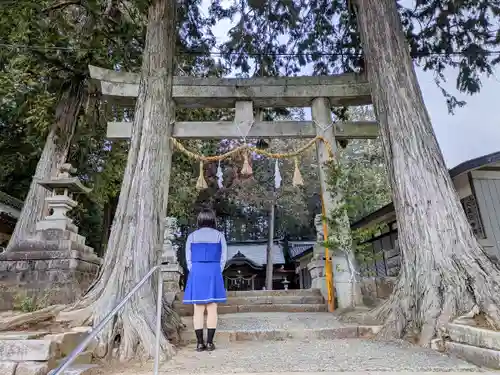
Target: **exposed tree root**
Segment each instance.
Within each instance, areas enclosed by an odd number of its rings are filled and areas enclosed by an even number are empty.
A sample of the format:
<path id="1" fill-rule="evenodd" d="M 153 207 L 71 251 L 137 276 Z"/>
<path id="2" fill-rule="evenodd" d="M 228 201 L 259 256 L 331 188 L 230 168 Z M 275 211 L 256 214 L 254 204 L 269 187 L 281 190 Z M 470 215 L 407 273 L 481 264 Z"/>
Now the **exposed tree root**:
<path id="1" fill-rule="evenodd" d="M 168 0 L 155 0 L 150 3 L 145 47 L 141 72 L 142 76 L 136 106 L 129 154 L 119 199 L 107 249 L 98 279 L 81 301 L 73 305 L 73 310 L 79 310 L 81 321 L 92 322 L 94 327 L 112 311 L 157 262 L 163 238 L 163 225 L 166 214 L 171 157 L 169 137 L 174 116 L 174 105 L 172 100 L 173 70 L 173 58 L 175 54 L 176 24 L 176 3 Z M 139 357 L 151 358 L 155 352 L 156 302 L 156 277 L 152 277 L 134 294 L 121 310 L 98 335 L 98 344 L 94 353 L 99 357 L 118 356 L 121 361 Z M 160 334 L 161 353 L 165 359 L 173 356 L 174 348 L 166 337 L 177 338 L 180 320 L 169 306 L 164 306 L 164 329 Z"/>
<path id="2" fill-rule="evenodd" d="M 371 312 L 371 316 L 375 319 L 384 319 L 384 325 L 378 336 L 385 338 L 393 338 L 410 337 L 417 333 L 419 337 L 418 341 L 421 346 L 429 346 L 431 339 L 438 335 L 438 331 L 448 323 L 459 317 L 463 319 L 470 315 L 484 314 L 490 327 L 496 330 L 500 329 L 500 271 L 487 257 L 477 244 L 475 248 L 456 247 L 456 252 L 447 259 L 442 257 L 419 257 L 416 263 L 409 265 L 406 261 L 394 291 L 387 301 Z"/>
<path id="3" fill-rule="evenodd" d="M 155 352 L 156 326 L 156 293 L 154 292 L 156 283 L 153 278 L 151 282 L 147 283 L 127 302 L 122 310 L 104 328 L 98 336 L 98 343 L 93 353 L 99 358 L 116 357 L 122 361 L 139 358 L 146 359 L 151 358 Z M 81 300 L 60 313 L 59 320 L 69 321 L 71 326 L 92 325 L 97 326 L 121 300 L 128 291 L 116 286 L 125 283 L 112 281 L 113 276 L 117 272 L 106 272 L 107 267 L 103 267 L 96 283 Z M 180 338 L 180 330 L 184 327 L 181 318 L 166 301 L 163 301 L 162 330 L 160 339 L 161 353 L 163 359 L 169 358 L 175 353 L 174 345 L 178 343 Z"/>
<path id="4" fill-rule="evenodd" d="M 418 336 L 418 343 L 427 347 L 440 327 L 477 307 L 487 318 L 490 325 L 496 329 L 500 326 L 500 269 L 488 259 L 475 238 L 459 200 L 432 128 L 432 124 L 424 102 L 403 30 L 396 2 L 372 0 L 356 0 L 354 8 L 361 38 L 368 76 L 371 85 L 373 102 L 381 130 L 381 137 L 391 185 L 398 226 L 398 239 L 401 251 L 402 263 L 399 280 L 390 298 L 372 313 L 375 317 L 384 318 L 385 322 L 379 336 L 388 337 Z"/>
<path id="5" fill-rule="evenodd" d="M 23 314 L 13 316 L 0 320 L 0 331 L 12 330 L 16 328 L 28 325 L 28 326 L 37 324 L 38 323 L 51 320 L 55 318 L 58 314 L 66 306 L 62 305 L 55 305 L 36 311 L 30 312 Z"/>

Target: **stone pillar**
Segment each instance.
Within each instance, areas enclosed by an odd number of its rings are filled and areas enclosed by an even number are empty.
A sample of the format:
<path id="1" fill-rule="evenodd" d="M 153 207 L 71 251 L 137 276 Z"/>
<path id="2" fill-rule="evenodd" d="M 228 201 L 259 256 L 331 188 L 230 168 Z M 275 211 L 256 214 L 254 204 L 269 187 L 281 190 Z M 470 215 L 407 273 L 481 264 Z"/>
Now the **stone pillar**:
<path id="1" fill-rule="evenodd" d="M 63 164 L 58 176 L 50 180 L 37 182 L 52 192 L 52 195 L 46 198 L 47 206 L 53 213 L 37 223 L 35 234 L 30 238 L 23 239 L 9 252 L 0 254 L 0 310 L 12 309 L 17 300 L 27 298 L 34 299 L 37 305 L 64 304 L 74 302 L 90 285 L 97 274 L 102 260 L 94 253 L 93 249 L 85 244 L 85 238 L 78 233 L 78 228 L 66 214 L 78 204 L 73 198 L 74 194 L 86 193 L 91 190 L 83 187 L 78 179 L 70 177 L 68 172 L 76 172 L 69 164 Z"/>
<path id="2" fill-rule="evenodd" d="M 323 296 L 327 301 L 328 295 L 325 271 L 325 248 L 321 244 L 324 240 L 324 234 L 322 220 L 322 215 L 316 215 L 314 221 L 316 232 L 316 239 L 317 243 L 313 246 L 313 256 L 307 267 L 310 273 L 311 279 L 311 289 L 320 289 Z"/>
<path id="3" fill-rule="evenodd" d="M 165 220 L 165 227 L 162 252 L 162 269 L 164 292 L 167 301 L 172 302 L 174 299 L 176 294 L 181 291 L 179 284 L 180 278 L 183 274 L 183 270 L 178 262 L 177 255 L 177 247 L 173 243 L 177 229 L 177 219 L 172 217 L 167 217 Z"/>
<path id="4" fill-rule="evenodd" d="M 317 156 L 319 167 L 319 176 L 324 208 L 326 216 L 330 216 L 336 211 L 341 210 L 337 215 L 337 226 L 334 234 L 331 227 L 328 231 L 328 238 L 334 236 L 338 243 L 338 248 L 329 250 L 329 257 L 328 261 L 332 262 L 333 280 L 338 307 L 342 308 L 354 306 L 355 289 L 354 270 L 350 270 L 347 259 L 351 251 L 352 241 L 349 222 L 346 211 L 341 208 L 344 204 L 340 184 L 333 195 L 329 190 L 327 170 L 325 164 L 329 159 L 328 149 L 323 142 L 319 142 L 317 148 Z M 321 136 L 330 143 L 334 153 L 336 152 L 336 144 L 330 103 L 327 98 L 315 98 L 312 104 L 312 116 L 316 129 L 317 134 Z M 328 298 L 326 285 L 325 264 L 325 248 L 318 243 L 313 249 L 313 258 L 308 267 L 311 273 L 312 281 L 312 287 L 321 289 L 326 300 Z M 318 234 L 317 241 L 323 242 L 324 235 L 323 230 L 322 215 L 318 215 L 315 219 L 316 230 Z"/>

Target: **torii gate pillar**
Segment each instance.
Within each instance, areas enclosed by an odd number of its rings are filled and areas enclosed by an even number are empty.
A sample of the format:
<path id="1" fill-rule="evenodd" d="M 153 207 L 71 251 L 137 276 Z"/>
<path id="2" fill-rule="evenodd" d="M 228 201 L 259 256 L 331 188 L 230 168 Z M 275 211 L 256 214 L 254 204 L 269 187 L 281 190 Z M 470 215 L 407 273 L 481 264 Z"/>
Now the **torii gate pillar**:
<path id="1" fill-rule="evenodd" d="M 319 244 L 315 246 L 312 260 L 308 267 L 311 273 L 313 288 L 319 288 L 327 301 L 331 312 L 334 308 L 334 297 L 336 297 L 338 308 L 344 308 L 354 306 L 356 288 L 353 271 L 349 265 L 347 252 L 351 251 L 352 241 L 349 222 L 344 205 L 344 200 L 340 185 L 332 192 L 328 184 L 328 173 L 326 163 L 329 159 L 328 149 L 323 142 L 317 142 L 317 156 L 319 167 L 319 177 L 320 181 L 323 216 L 329 217 L 335 214 L 337 224 L 335 228 L 329 228 L 328 223 L 324 222 L 317 229 L 318 233 L 322 233 L 324 238 L 333 237 L 338 239 L 339 247 L 332 249 L 327 249 Z M 321 136 L 330 143 L 333 152 L 336 153 L 336 144 L 330 101 L 326 98 L 315 98 L 312 103 L 312 119 L 315 124 L 317 135 Z"/>

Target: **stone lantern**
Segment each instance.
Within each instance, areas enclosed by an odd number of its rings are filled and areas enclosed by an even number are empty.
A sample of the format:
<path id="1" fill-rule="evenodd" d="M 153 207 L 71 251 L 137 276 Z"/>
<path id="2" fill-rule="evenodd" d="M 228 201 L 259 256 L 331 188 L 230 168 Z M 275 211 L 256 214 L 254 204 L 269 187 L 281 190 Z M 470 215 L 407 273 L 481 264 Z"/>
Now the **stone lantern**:
<path id="1" fill-rule="evenodd" d="M 333 285 L 338 303 L 338 307 L 343 308 L 351 307 L 353 303 L 353 289 L 354 283 L 353 276 L 349 268 L 346 255 L 338 249 L 329 249 L 329 256 L 327 260 L 325 257 L 325 249 L 322 243 L 324 243 L 324 233 L 323 228 L 322 215 L 316 215 L 314 223 L 316 228 L 317 238 L 317 242 L 314 246 L 313 251 L 313 257 L 307 266 L 311 276 L 311 288 L 320 290 L 326 301 L 328 297 L 325 270 L 325 262 L 331 262 L 333 275 Z"/>
<path id="2" fill-rule="evenodd" d="M 92 190 L 82 185 L 78 178 L 69 175 L 77 171 L 69 164 L 62 164 L 57 177 L 36 182 L 52 193 L 45 200 L 50 214 L 37 223 L 35 233 L 31 236 L 20 241 L 11 251 L 0 254 L 0 277 L 2 288 L 0 295 L 0 309 L 10 309 L 19 292 L 25 292 L 30 297 L 43 299 L 45 304 L 67 304 L 76 300 L 90 285 L 97 274 L 102 260 L 95 254 L 93 249 L 85 244 L 85 237 L 78 233 L 78 228 L 67 215 L 70 210 L 78 205 L 74 197 L 78 194 L 85 194 Z"/>
<path id="3" fill-rule="evenodd" d="M 164 291 L 164 297 L 169 303 L 173 301 L 177 293 L 181 291 L 180 286 L 180 279 L 183 274 L 183 270 L 178 261 L 177 256 L 177 246 L 172 242 L 176 237 L 176 233 L 178 229 L 177 219 L 173 217 L 165 217 L 165 225 L 162 250 L 162 272 Z"/>
<path id="4" fill-rule="evenodd" d="M 69 173 L 76 173 L 76 169 L 69 164 L 63 164 L 60 168 L 60 172 L 57 177 L 52 179 L 39 181 L 38 184 L 49 190 L 53 194 L 45 199 L 50 215 L 38 223 L 36 227 L 37 232 L 49 229 L 74 232 L 76 234 L 78 230 L 71 219 L 66 216 L 68 212 L 77 206 L 77 202 L 73 199 L 76 194 L 85 194 L 90 193 L 91 189 L 84 187 L 78 178 L 69 176 Z"/>
<path id="5" fill-rule="evenodd" d="M 288 287 L 290 283 L 287 279 L 287 277 L 285 276 L 282 281 L 281 284 L 282 282 L 285 291 L 288 291 Z"/>

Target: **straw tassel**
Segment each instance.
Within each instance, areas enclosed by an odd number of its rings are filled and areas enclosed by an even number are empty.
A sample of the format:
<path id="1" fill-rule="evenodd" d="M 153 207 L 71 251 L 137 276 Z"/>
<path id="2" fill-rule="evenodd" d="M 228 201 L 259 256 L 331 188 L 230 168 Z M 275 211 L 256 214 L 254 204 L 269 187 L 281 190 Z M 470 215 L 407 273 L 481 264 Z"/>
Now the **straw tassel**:
<path id="1" fill-rule="evenodd" d="M 252 168 L 250 165 L 248 157 L 248 152 L 245 152 L 243 156 L 244 158 L 244 160 L 242 168 L 240 172 L 243 175 L 247 176 L 251 176 L 253 173 Z"/>
<path id="2" fill-rule="evenodd" d="M 204 166 L 203 161 L 200 161 L 199 165 L 200 173 L 199 171 L 199 176 L 196 184 L 196 188 L 199 190 L 207 189 L 208 187 L 207 183 L 204 177 Z"/>
<path id="3" fill-rule="evenodd" d="M 304 183 L 299 167 L 299 162 L 298 157 L 295 157 L 294 160 L 295 167 L 294 170 L 293 178 L 292 182 L 293 186 L 302 186 L 305 184 Z"/>

